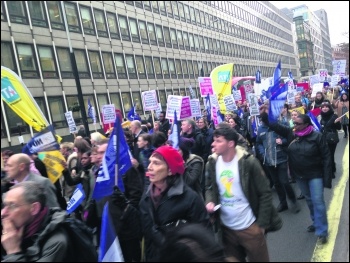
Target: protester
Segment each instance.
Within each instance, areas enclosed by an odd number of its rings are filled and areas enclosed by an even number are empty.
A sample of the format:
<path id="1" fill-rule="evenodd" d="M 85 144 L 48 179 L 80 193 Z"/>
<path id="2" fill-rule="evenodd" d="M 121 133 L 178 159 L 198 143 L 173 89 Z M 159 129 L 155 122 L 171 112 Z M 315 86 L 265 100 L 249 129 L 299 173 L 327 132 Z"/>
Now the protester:
<path id="1" fill-rule="evenodd" d="M 265 236 L 266 232 L 278 230 L 282 227 L 282 222 L 275 208 L 272 203 L 272 194 L 266 177 L 260 164 L 257 159 L 239 146 L 236 146 L 238 138 L 238 134 L 233 131 L 231 127 L 224 123 L 220 123 L 214 133 L 214 141 L 212 145 L 214 153 L 208 162 L 206 173 L 206 208 L 209 213 L 214 213 L 217 205 L 221 205 L 219 216 L 221 223 L 219 227 L 219 241 L 221 233 L 226 256 L 231 260 L 243 262 L 247 259 L 251 262 L 269 262 L 269 256 Z"/>
<path id="2" fill-rule="evenodd" d="M 165 111 L 161 111 L 159 115 L 160 126 L 159 131 L 163 132 L 166 136 L 168 136 L 168 132 L 170 128 L 170 124 L 168 119 L 165 118 L 166 114 L 166 112 Z"/>
<path id="3" fill-rule="evenodd" d="M 339 117 L 343 116 L 340 120 L 344 133 L 344 137 L 342 138 L 347 138 L 349 133 L 350 133 L 349 130 L 349 100 L 348 93 L 342 93 L 340 97 L 335 103 L 335 107 L 337 110 L 337 114 Z M 347 111 L 348 113 L 348 115 L 344 115 Z"/>
<path id="4" fill-rule="evenodd" d="M 179 152 L 170 146 L 162 146 L 155 150 L 150 158 L 147 175 L 150 180 L 150 186 L 144 194 L 140 202 L 141 221 L 145 240 L 145 257 L 147 262 L 159 261 L 160 257 L 160 248 L 164 241 L 164 234 L 167 230 L 181 223 L 200 223 L 207 227 L 209 218 L 202 199 L 188 186 L 185 183 L 182 176 L 185 169 L 183 160 Z"/>
<path id="5" fill-rule="evenodd" d="M 302 114 L 297 117 L 294 122 L 294 130 L 278 123 L 269 123 L 268 114 L 263 111 L 260 115 L 264 123 L 270 127 L 274 131 L 278 134 L 288 139 L 288 146 L 287 150 L 289 159 L 289 166 L 291 174 L 296 180 L 304 196 L 310 211 L 310 215 L 313 222 L 307 229 L 308 232 L 315 232 L 319 240 L 323 244 L 328 242 L 328 230 L 327 211 L 324 199 L 324 187 L 328 188 L 332 188 L 332 169 L 330 151 L 325 139 L 320 132 L 315 131 L 312 124 L 309 116 Z"/>
<path id="6" fill-rule="evenodd" d="M 180 136 L 183 137 L 188 138 L 192 138 L 195 142 L 195 144 L 191 150 L 191 153 L 195 154 L 199 156 L 203 156 L 206 148 L 206 142 L 204 137 L 200 131 L 196 129 L 196 123 L 191 119 L 186 119 L 181 122 L 181 131 Z"/>

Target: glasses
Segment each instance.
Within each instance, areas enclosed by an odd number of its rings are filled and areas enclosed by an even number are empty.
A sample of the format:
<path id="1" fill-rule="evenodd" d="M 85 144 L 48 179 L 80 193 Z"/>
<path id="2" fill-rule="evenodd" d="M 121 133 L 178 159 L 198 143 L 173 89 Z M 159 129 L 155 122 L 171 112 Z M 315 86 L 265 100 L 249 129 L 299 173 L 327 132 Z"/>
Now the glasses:
<path id="1" fill-rule="evenodd" d="M 303 125 L 303 123 L 293 122 L 294 125 L 298 126 L 299 125 Z"/>
<path id="2" fill-rule="evenodd" d="M 2 209 L 8 208 L 8 210 L 13 211 L 22 206 L 26 205 L 28 204 L 23 204 L 7 203 L 3 203 L 3 205 Z"/>

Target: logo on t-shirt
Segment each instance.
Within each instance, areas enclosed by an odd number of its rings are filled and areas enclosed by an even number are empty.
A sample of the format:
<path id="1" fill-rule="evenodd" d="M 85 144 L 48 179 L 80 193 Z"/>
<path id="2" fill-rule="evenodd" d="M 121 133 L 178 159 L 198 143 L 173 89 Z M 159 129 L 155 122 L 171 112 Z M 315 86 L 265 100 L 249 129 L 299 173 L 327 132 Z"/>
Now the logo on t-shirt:
<path id="1" fill-rule="evenodd" d="M 233 172 L 230 170 L 225 170 L 221 173 L 220 177 L 220 181 L 223 185 L 225 189 L 224 195 L 222 196 L 230 198 L 234 196 L 233 191 L 233 186 L 232 188 L 233 183 L 234 175 L 233 177 Z"/>

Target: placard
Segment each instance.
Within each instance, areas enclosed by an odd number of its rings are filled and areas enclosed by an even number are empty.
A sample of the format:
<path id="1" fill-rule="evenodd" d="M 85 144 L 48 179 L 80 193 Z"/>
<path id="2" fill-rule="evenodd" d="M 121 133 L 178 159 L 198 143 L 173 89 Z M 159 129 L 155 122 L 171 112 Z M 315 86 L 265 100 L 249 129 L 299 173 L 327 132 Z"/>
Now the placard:
<path id="1" fill-rule="evenodd" d="M 212 81 L 210 77 L 199 77 L 198 79 L 200 91 L 201 97 L 206 97 L 209 93 L 209 95 L 213 95 L 214 93 L 212 85 Z"/>
<path id="2" fill-rule="evenodd" d="M 312 98 L 316 97 L 316 93 L 318 92 L 322 92 L 323 90 L 323 83 L 317 83 L 313 85 L 312 88 L 311 98 Z"/>
<path id="3" fill-rule="evenodd" d="M 192 117 L 191 109 L 190 98 L 189 96 L 185 96 L 169 95 L 167 101 L 166 119 L 174 119 L 174 112 L 176 109 L 176 112 L 181 114 L 178 114 L 178 120 L 184 119 Z"/>
<path id="4" fill-rule="evenodd" d="M 202 116 L 200 107 L 200 103 L 199 99 L 191 99 L 190 101 L 191 107 L 192 117 L 200 117 Z"/>
<path id="5" fill-rule="evenodd" d="M 339 75 L 341 76 L 345 76 L 346 66 L 346 60 L 334 60 L 332 61 L 333 69 L 333 74 Z"/>
<path id="6" fill-rule="evenodd" d="M 331 86 L 333 86 L 333 87 L 338 85 L 340 78 L 340 76 L 338 75 L 332 75 L 331 78 Z"/>
<path id="7" fill-rule="evenodd" d="M 238 101 L 242 100 L 242 96 L 240 90 L 235 90 L 237 91 L 232 91 L 233 97 L 234 95 L 234 100 L 237 101 Z"/>
<path id="8" fill-rule="evenodd" d="M 227 111 L 231 111 L 231 112 L 237 109 L 237 108 L 234 97 L 232 94 L 224 97 L 224 101 L 226 108 Z"/>
<path id="9" fill-rule="evenodd" d="M 322 82 L 326 81 L 328 74 L 328 70 L 326 69 L 319 69 L 319 80 Z"/>
<path id="10" fill-rule="evenodd" d="M 251 93 L 249 93 L 248 95 L 247 93 L 248 102 L 249 100 L 249 105 L 250 115 L 253 116 L 260 115 L 259 108 L 258 99 L 255 94 Z"/>
<path id="11" fill-rule="evenodd" d="M 142 96 L 143 106 L 145 111 L 154 110 L 155 110 L 158 108 L 158 104 L 156 90 L 152 90 L 150 91 L 146 91 L 142 92 Z"/>
<path id="12" fill-rule="evenodd" d="M 320 82 L 319 77 L 319 75 L 313 75 L 309 77 L 310 85 L 312 88 L 313 86 L 313 85 Z"/>
<path id="13" fill-rule="evenodd" d="M 251 93 L 253 93 L 254 90 L 251 84 L 251 81 L 249 80 L 245 81 L 244 80 L 243 84 L 246 94 Z"/>
<path id="14" fill-rule="evenodd" d="M 74 133 L 77 132 L 77 128 L 74 120 L 72 111 L 69 111 L 65 113 L 65 115 L 69 128 L 70 133 Z"/>
<path id="15" fill-rule="evenodd" d="M 107 105 L 103 105 L 102 107 L 102 111 L 103 123 L 106 124 L 110 124 L 114 123 L 116 119 L 116 115 L 115 108 L 114 104 L 109 104 Z"/>

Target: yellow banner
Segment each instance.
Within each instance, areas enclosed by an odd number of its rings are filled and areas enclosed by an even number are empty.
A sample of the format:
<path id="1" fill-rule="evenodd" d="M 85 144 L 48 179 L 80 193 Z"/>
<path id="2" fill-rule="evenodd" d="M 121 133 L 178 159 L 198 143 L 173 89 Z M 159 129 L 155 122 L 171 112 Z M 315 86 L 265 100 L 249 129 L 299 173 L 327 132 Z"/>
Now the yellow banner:
<path id="1" fill-rule="evenodd" d="M 212 70 L 211 74 L 210 75 L 214 92 L 217 96 L 220 109 L 220 112 L 224 114 L 226 111 L 226 107 L 224 101 L 224 97 L 228 95 L 232 94 L 232 82 L 234 63 L 231 63 L 227 64 L 221 65 Z"/>
<path id="2" fill-rule="evenodd" d="M 38 154 L 38 158 L 43 161 L 47 170 L 48 176 L 52 183 L 54 184 L 59 178 L 62 174 L 63 169 L 64 171 L 64 167 L 61 162 L 65 162 L 65 159 L 62 154 L 59 150 L 54 150 L 56 151 L 39 152 Z"/>
<path id="3" fill-rule="evenodd" d="M 294 108 L 288 111 L 290 112 L 294 111 L 294 110 L 299 112 L 301 114 L 305 114 L 305 110 L 303 106 L 301 106 L 297 108 Z"/>
<path id="4" fill-rule="evenodd" d="M 49 124 L 38 105 L 37 104 L 26 86 L 16 73 L 9 69 L 1 65 L 1 97 L 4 102 L 21 118 L 36 131 L 40 131 L 44 128 L 48 126 Z"/>

